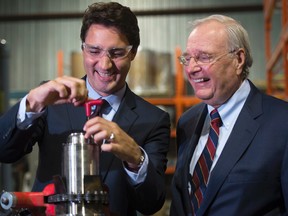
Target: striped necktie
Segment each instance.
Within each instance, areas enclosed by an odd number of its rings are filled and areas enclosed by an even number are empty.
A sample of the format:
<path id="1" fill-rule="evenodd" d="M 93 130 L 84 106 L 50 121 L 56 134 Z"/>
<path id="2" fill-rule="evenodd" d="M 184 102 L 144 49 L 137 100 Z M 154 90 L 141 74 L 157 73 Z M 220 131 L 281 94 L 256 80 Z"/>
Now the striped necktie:
<path id="1" fill-rule="evenodd" d="M 219 132 L 219 128 L 222 124 L 222 122 L 218 112 L 215 108 L 210 114 L 211 119 L 208 139 L 205 147 L 196 165 L 192 176 L 191 177 L 192 182 L 191 183 L 191 200 L 194 213 L 196 213 L 203 199 L 207 185 L 210 169 L 212 165 L 216 150 L 218 142 Z"/>

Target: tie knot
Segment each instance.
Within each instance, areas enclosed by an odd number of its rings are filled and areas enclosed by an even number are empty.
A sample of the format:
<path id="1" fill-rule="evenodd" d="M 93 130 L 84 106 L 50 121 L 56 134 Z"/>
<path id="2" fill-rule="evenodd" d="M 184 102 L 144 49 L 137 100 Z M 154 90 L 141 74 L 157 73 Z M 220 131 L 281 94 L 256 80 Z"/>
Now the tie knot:
<path id="1" fill-rule="evenodd" d="M 210 114 L 211 120 L 211 124 L 213 125 L 217 125 L 218 127 L 222 126 L 222 121 L 217 109 L 213 109 L 215 110 L 212 110 Z"/>
<path id="2" fill-rule="evenodd" d="M 89 118 L 90 118 L 97 116 L 101 116 L 101 118 L 103 114 L 108 115 L 110 112 L 112 108 L 108 101 L 104 99 L 100 99 L 98 100 L 102 100 L 102 104 L 98 106 L 99 105 L 94 105 L 91 109 L 91 114 Z"/>
<path id="3" fill-rule="evenodd" d="M 103 114 L 108 115 L 110 112 L 112 108 L 108 101 L 104 99 L 103 100 L 102 98 L 103 102 L 100 109 L 100 113 Z"/>

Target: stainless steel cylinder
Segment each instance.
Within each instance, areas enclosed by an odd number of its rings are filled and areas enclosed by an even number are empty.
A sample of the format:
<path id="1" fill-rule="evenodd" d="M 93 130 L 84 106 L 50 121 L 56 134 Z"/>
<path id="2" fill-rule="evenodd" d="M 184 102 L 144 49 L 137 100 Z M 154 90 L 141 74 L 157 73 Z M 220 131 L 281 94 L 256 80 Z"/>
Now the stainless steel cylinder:
<path id="1" fill-rule="evenodd" d="M 84 187 L 84 176 L 91 176 L 95 175 L 99 176 L 100 171 L 99 168 L 100 145 L 94 143 L 92 138 L 90 139 L 84 139 L 84 133 L 73 133 L 68 136 L 67 141 L 64 145 L 63 152 L 63 156 L 62 173 L 66 180 L 67 194 L 85 194 Z"/>

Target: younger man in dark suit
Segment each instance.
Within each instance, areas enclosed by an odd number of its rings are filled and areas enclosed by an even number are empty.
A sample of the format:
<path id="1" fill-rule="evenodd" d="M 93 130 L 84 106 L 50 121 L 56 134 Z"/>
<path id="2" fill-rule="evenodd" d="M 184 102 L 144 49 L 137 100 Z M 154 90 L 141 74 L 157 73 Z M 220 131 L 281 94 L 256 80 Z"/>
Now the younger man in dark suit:
<path id="1" fill-rule="evenodd" d="M 110 139 L 110 143 L 101 145 L 101 169 L 104 183 L 109 187 L 109 205 L 111 212 L 121 216 L 136 215 L 136 211 L 146 214 L 153 214 L 161 208 L 165 199 L 165 174 L 170 136 L 170 125 L 169 114 L 148 103 L 143 99 L 135 95 L 129 88 L 125 81 L 132 61 L 136 54 L 140 42 L 138 25 L 136 17 L 129 8 L 114 2 L 107 3 L 96 3 L 89 6 L 84 14 L 81 31 L 82 50 L 86 75 L 83 79 L 65 76 L 49 81 L 31 90 L 24 99 L 13 107 L 0 118 L 0 162 L 5 163 L 14 162 L 32 151 L 33 145 L 38 142 L 39 150 L 39 162 L 33 191 L 42 191 L 45 186 L 51 182 L 53 176 L 61 174 L 62 146 L 70 133 L 84 130 L 86 139 L 93 136 L 96 143 L 102 142 L 103 139 Z M 112 108 L 110 112 L 100 117 L 91 118 L 87 123 L 83 104 L 88 97 L 94 99 L 103 98 L 107 100 Z"/>

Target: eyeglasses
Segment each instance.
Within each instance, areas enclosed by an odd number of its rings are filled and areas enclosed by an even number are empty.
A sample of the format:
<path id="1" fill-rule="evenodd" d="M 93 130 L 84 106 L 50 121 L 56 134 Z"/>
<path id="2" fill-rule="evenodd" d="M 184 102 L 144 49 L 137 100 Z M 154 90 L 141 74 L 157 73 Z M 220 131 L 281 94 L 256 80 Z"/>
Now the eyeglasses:
<path id="1" fill-rule="evenodd" d="M 180 56 L 178 58 L 181 64 L 183 64 L 185 66 L 189 66 L 190 60 L 193 58 L 196 64 L 201 65 L 209 64 L 215 62 L 219 60 L 223 57 L 227 55 L 235 52 L 237 50 L 234 50 L 216 57 L 211 55 L 211 54 L 204 53 L 200 53 L 196 55 L 192 56 L 188 55 L 187 53 Z"/>
<path id="2" fill-rule="evenodd" d="M 133 46 L 131 45 L 124 47 L 117 47 L 109 49 L 104 49 L 98 46 L 94 46 L 86 44 L 87 43 L 82 43 L 82 49 L 89 55 L 94 58 L 101 58 L 105 55 L 106 55 L 111 59 L 116 60 L 124 58 L 128 55 L 131 50 Z"/>

